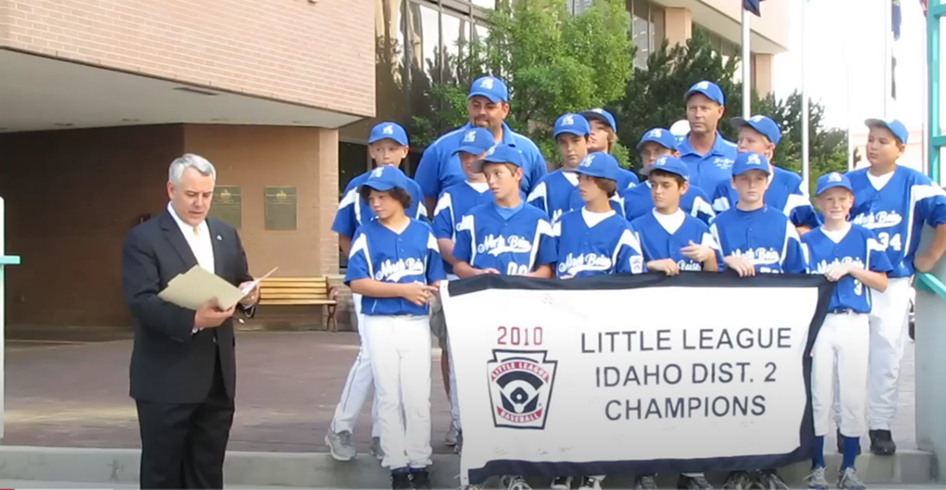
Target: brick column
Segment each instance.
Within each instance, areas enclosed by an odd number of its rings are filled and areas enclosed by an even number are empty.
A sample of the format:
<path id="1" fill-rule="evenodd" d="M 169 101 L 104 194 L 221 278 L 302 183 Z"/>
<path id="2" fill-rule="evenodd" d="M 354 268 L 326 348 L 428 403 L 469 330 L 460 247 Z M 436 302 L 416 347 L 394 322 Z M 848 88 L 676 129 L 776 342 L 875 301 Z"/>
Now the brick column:
<path id="1" fill-rule="evenodd" d="M 753 81 L 755 90 L 763 97 L 773 92 L 772 80 L 773 62 L 773 54 L 758 53 L 753 55 L 753 66 L 755 73 L 755 77 Z"/>
<path id="2" fill-rule="evenodd" d="M 337 234 L 330 230 L 337 210 L 339 199 L 338 166 L 338 130 L 323 129 L 318 132 L 318 155 L 314 167 L 318 170 L 315 174 L 316 180 L 316 193 L 314 203 L 314 211 L 318 233 L 317 246 L 318 267 L 321 274 L 337 274 L 339 259 L 338 239 Z"/>
<path id="3" fill-rule="evenodd" d="M 685 44 L 692 36 L 692 12 L 686 8 L 671 8 L 669 7 L 664 9 L 665 21 L 665 36 L 670 46 L 677 44 Z"/>

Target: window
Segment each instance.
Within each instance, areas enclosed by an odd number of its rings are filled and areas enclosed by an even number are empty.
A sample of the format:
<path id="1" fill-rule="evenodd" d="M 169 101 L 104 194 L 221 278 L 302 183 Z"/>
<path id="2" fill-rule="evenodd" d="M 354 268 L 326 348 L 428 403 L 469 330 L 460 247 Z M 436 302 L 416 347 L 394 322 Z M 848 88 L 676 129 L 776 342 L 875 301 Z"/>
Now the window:
<path id="1" fill-rule="evenodd" d="M 567 4 L 567 9 L 569 13 L 574 14 L 579 14 L 590 8 L 592 4 L 593 0 L 566 0 Z"/>
<path id="2" fill-rule="evenodd" d="M 663 8 L 647 0 L 627 0 L 627 9 L 631 16 L 631 35 L 636 51 L 634 62 L 635 68 L 646 69 L 648 56 L 660 47 L 664 39 L 665 25 Z"/>
<path id="3" fill-rule="evenodd" d="M 442 76 L 445 81 L 454 81 L 463 79 L 463 74 L 458 71 L 459 63 L 469 54 L 470 32 L 471 27 L 468 19 L 464 19 L 445 13 L 441 16 L 443 44 L 443 53 L 444 55 Z"/>
<path id="4" fill-rule="evenodd" d="M 700 26 L 693 24 L 692 27 L 693 31 L 699 30 L 708 40 L 714 51 L 722 57 L 724 63 L 728 63 L 732 58 L 741 56 L 741 47 L 725 38 Z M 737 62 L 736 66 L 737 70 L 734 76 L 734 81 L 738 82 L 742 80 L 741 62 Z"/>
<path id="5" fill-rule="evenodd" d="M 472 5 L 483 8 L 488 9 L 494 9 L 496 4 L 496 0 L 472 0 Z"/>

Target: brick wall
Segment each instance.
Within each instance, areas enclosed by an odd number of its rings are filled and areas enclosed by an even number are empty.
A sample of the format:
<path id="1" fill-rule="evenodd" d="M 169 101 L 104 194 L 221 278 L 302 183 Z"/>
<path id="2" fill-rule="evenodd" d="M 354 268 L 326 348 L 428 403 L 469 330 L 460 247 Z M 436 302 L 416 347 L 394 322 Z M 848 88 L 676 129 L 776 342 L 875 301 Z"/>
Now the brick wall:
<path id="1" fill-rule="evenodd" d="M 0 0 L 0 45 L 24 51 L 231 91 L 298 103 L 362 116 L 373 116 L 375 111 L 375 90 L 374 1 L 370 0 L 232 0 L 197 1 L 187 0 Z"/>
<path id="2" fill-rule="evenodd" d="M 10 325 L 67 325 L 118 326 L 131 324 L 121 295 L 120 254 L 123 239 L 140 213 L 160 213 L 167 204 L 165 185 L 169 162 L 184 152 L 200 153 L 216 164 L 219 185 L 239 185 L 242 189 L 243 216 L 240 233 L 253 274 L 261 274 L 279 265 L 278 275 L 318 275 L 337 272 L 337 238 L 329 230 L 337 201 L 337 132 L 315 128 L 207 125 L 166 125 L 7 134 L 0 136 L 0 191 L 7 204 L 7 250 L 23 257 L 23 265 L 8 269 L 7 312 Z M 297 187 L 297 229 L 293 231 L 268 231 L 264 229 L 264 186 L 281 185 Z M 323 324 L 319 307 L 260 310 L 261 322 L 288 322 L 309 327 Z"/>

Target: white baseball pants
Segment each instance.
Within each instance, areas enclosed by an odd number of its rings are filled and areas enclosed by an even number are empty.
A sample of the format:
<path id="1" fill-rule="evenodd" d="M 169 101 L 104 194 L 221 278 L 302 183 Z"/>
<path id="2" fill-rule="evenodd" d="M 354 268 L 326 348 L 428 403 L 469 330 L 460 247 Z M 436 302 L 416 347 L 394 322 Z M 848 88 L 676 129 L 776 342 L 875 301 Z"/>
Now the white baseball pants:
<path id="1" fill-rule="evenodd" d="M 381 465 L 390 469 L 407 467 L 422 468 L 430 465 L 432 449 L 430 444 L 431 426 L 431 336 L 428 316 L 385 316 L 365 315 L 368 346 L 371 352 L 371 363 L 378 403 L 378 415 L 381 434 L 381 447 L 385 454 Z"/>
<path id="2" fill-rule="evenodd" d="M 457 389 L 456 372 L 454 361 L 454 357 L 451 352 L 451 349 L 448 342 L 448 357 L 450 370 L 449 375 L 450 398 L 449 402 L 451 418 L 454 427 L 457 431 L 461 431 L 462 427 L 460 419 L 460 413 Z"/>
<path id="3" fill-rule="evenodd" d="M 866 432 L 865 417 L 871 340 L 868 314 L 834 314 L 828 313 L 812 349 L 811 389 L 815 436 L 824 436 L 832 431 L 832 417 L 836 398 L 840 403 L 840 420 L 835 420 L 843 436 L 860 437 Z"/>
<path id="4" fill-rule="evenodd" d="M 869 429 L 874 430 L 889 430 L 897 410 L 900 368 L 905 346 L 905 339 L 907 335 L 909 302 L 912 291 L 911 278 L 889 278 L 887 290 L 882 293 L 871 291 L 873 302 L 870 318 L 870 377 L 868 407 L 869 415 Z"/>
<path id="5" fill-rule="evenodd" d="M 330 430 L 335 433 L 346 431 L 353 432 L 355 422 L 374 383 L 371 368 L 371 359 L 370 352 L 367 347 L 365 317 L 361 312 L 361 305 L 362 295 L 353 293 L 353 301 L 358 323 L 358 331 L 360 338 L 360 349 L 346 379 L 339 404 L 336 407 Z M 372 437 L 380 437 L 380 428 L 378 422 L 378 403 L 375 389 L 375 395 L 372 405 Z"/>

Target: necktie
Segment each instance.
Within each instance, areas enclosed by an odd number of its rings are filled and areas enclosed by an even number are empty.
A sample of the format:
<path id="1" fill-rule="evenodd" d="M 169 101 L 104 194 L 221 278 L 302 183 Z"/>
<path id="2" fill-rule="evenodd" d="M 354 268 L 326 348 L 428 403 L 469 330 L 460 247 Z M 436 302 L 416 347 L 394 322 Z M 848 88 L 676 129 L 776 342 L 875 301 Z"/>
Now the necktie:
<path id="1" fill-rule="evenodd" d="M 198 226 L 194 226 L 193 229 L 194 235 L 199 237 L 200 236 L 199 232 L 199 228 Z"/>

